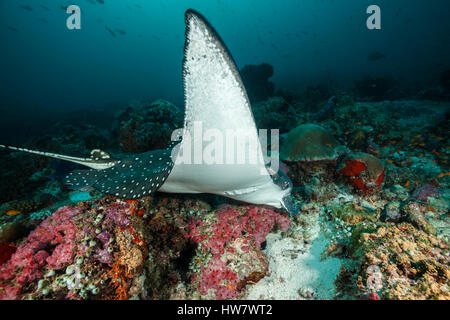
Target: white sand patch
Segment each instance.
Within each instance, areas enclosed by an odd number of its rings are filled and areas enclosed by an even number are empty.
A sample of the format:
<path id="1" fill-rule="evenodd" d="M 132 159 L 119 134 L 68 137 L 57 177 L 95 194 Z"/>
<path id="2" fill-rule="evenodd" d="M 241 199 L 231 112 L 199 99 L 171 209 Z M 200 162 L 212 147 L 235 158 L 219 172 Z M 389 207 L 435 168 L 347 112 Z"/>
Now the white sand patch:
<path id="1" fill-rule="evenodd" d="M 340 260 L 336 258 L 329 258 L 322 260 L 321 255 L 327 244 L 328 240 L 320 233 L 317 238 L 313 240 L 312 245 L 306 245 L 303 241 L 290 238 L 281 238 L 281 234 L 269 234 L 266 239 L 267 243 L 266 253 L 268 257 L 270 265 L 270 275 L 264 278 L 254 285 L 247 287 L 247 299 L 301 299 L 310 298 L 309 293 L 314 293 L 312 298 L 321 299 L 334 299 L 335 291 L 334 281 L 339 272 L 340 266 Z"/>

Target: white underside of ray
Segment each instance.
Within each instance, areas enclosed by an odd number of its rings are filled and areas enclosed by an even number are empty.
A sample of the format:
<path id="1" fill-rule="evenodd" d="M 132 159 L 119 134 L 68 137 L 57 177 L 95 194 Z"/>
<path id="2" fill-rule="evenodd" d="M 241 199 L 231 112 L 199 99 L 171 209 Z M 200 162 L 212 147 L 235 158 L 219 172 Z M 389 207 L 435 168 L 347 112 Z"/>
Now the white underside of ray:
<path id="1" fill-rule="evenodd" d="M 168 178 L 159 191 L 178 193 L 209 193 L 221 195 L 249 203 L 270 205 L 278 208 L 282 207 L 282 198 L 291 191 L 283 190 L 272 181 L 262 160 L 262 151 L 258 148 L 257 155 L 258 162 L 250 163 L 250 158 L 255 156 L 250 154 L 251 146 L 260 147 L 257 130 L 246 93 L 234 64 L 219 41 L 199 16 L 189 13 L 186 21 L 188 25 L 187 44 L 185 51 L 184 71 L 185 103 L 185 115 L 183 139 L 181 146 L 183 154 L 190 148 L 193 162 L 195 162 L 194 153 L 196 146 L 202 145 L 204 151 L 208 144 L 197 131 L 200 122 L 203 134 L 212 128 L 227 141 L 226 137 L 230 130 L 235 133 L 244 128 L 247 138 L 245 145 L 245 164 L 208 164 L 203 158 L 201 164 L 175 164 Z M 223 150 L 225 162 L 227 154 L 231 151 L 225 147 Z M 233 149 L 237 152 L 237 142 Z"/>
<path id="2" fill-rule="evenodd" d="M 79 164 L 94 169 L 98 170 L 102 170 L 107 169 L 115 165 L 115 161 L 107 162 L 94 162 L 92 158 L 87 158 L 73 157 L 59 154 L 44 152 L 22 148 L 11 146 L 0 145 L 0 147 L 16 151 L 25 152 L 42 156 L 49 157 L 70 162 Z"/>

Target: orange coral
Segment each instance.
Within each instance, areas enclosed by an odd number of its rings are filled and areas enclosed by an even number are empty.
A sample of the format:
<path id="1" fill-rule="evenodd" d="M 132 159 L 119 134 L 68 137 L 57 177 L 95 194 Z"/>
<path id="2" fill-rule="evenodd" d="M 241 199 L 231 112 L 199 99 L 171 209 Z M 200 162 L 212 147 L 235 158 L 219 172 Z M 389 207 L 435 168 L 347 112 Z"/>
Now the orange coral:
<path id="1" fill-rule="evenodd" d="M 133 277 L 126 266 L 119 263 L 120 259 L 115 262 L 110 270 L 105 275 L 105 277 L 111 276 L 111 282 L 115 289 L 115 297 L 112 298 L 115 300 L 128 300 L 129 297 L 126 283 L 126 279 L 129 279 Z"/>

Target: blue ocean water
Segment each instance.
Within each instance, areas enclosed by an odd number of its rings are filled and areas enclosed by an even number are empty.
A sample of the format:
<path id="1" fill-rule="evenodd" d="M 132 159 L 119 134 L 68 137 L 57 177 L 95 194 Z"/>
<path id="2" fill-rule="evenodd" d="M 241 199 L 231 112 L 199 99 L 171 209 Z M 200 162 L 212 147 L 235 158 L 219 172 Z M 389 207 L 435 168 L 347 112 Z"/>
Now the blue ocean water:
<path id="1" fill-rule="evenodd" d="M 0 4 L 0 36 L 2 43 L 0 54 L 1 109 L 6 110 L 13 108 L 18 111 L 35 110 L 76 110 L 86 108 L 100 108 L 108 104 L 127 103 L 132 99 L 162 97 L 182 105 L 181 66 L 184 30 L 183 14 L 186 9 L 192 7 L 205 15 L 220 33 L 233 55 L 239 68 L 249 64 L 270 63 L 275 69 L 273 80 L 277 87 L 296 91 L 313 84 L 324 83 L 345 87 L 364 75 L 401 77 L 408 83 L 437 81 L 439 73 L 450 64 L 449 19 L 449 6 L 445 0 L 434 0 L 431 5 L 421 1 L 374 1 L 292 0 L 279 1 L 263 0 L 230 1 L 222 0 L 212 1 L 198 0 L 190 1 L 168 0 L 146 1 L 95 0 L 53 1 L 2 0 Z M 67 30 L 66 25 L 67 14 L 61 7 L 76 3 L 81 9 L 81 30 Z M 366 26 L 367 6 L 377 4 L 381 10 L 382 30 L 368 30 Z M 368 62 L 368 54 L 379 51 L 387 56 L 383 61 Z M 113 30 L 115 37 L 106 29 Z"/>

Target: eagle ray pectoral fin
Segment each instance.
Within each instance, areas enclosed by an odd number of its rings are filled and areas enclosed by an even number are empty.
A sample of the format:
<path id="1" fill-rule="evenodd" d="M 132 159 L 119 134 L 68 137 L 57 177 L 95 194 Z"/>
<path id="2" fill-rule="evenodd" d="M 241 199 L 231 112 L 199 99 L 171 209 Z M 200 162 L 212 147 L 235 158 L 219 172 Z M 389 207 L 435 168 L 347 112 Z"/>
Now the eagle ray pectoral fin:
<path id="1" fill-rule="evenodd" d="M 79 170 L 72 173 L 66 178 L 66 182 L 72 186 L 78 188 L 92 187 L 98 191 L 103 193 L 108 194 L 124 199 L 137 199 L 151 194 L 161 188 L 172 169 L 173 163 L 171 160 L 171 154 L 170 150 L 157 150 L 149 152 L 135 155 L 121 160 L 111 168 L 100 170 Z"/>
<path id="2" fill-rule="evenodd" d="M 79 190 L 88 187 L 92 187 L 101 177 L 100 171 L 93 169 L 88 170 L 75 170 L 68 174 L 64 179 L 64 183 L 72 189 Z"/>

